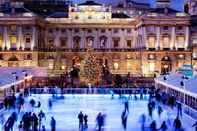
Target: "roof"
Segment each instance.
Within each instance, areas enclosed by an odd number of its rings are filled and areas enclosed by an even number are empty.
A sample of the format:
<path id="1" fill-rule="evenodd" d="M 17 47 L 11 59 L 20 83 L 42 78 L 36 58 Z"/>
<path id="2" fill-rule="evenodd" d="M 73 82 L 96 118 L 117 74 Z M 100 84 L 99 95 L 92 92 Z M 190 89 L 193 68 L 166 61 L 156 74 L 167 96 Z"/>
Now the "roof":
<path id="1" fill-rule="evenodd" d="M 151 12 L 156 13 L 164 13 L 165 15 L 166 11 L 168 13 L 177 13 L 181 11 L 179 11 L 168 7 L 166 8 L 155 8 L 151 10 Z"/>
<path id="2" fill-rule="evenodd" d="M 170 87 L 176 88 L 176 89 L 184 92 L 190 94 L 196 94 L 195 96 L 197 97 L 197 85 L 196 87 L 197 80 L 197 76 L 192 77 L 187 79 L 183 79 L 183 75 L 182 75 L 178 73 L 172 73 L 168 75 L 165 75 L 166 79 L 165 81 L 164 79 L 164 75 L 162 75 L 158 77 L 155 79 L 156 83 L 162 83 L 168 85 Z M 185 86 L 184 89 L 180 84 L 181 81 L 183 81 Z"/>
<path id="3" fill-rule="evenodd" d="M 47 17 L 51 18 L 68 18 L 68 13 L 66 12 L 55 12 Z"/>
<path id="4" fill-rule="evenodd" d="M 83 6 L 100 6 L 102 5 L 91 0 L 87 0 L 87 1 L 78 5 Z"/>
<path id="5" fill-rule="evenodd" d="M 36 14 L 40 15 L 38 16 L 46 17 L 54 14 L 55 13 L 56 15 L 56 12 L 64 12 L 68 12 L 68 3 L 62 2 L 58 2 L 52 1 L 54 2 L 50 1 L 52 2 L 46 1 L 48 2 L 40 1 L 41 2 L 37 1 L 33 1 L 31 2 L 26 2 L 24 5 L 24 7 L 33 12 Z M 60 14 L 58 13 L 58 17 Z"/>
<path id="6" fill-rule="evenodd" d="M 131 4 L 135 5 L 138 6 L 136 5 L 143 6 L 150 6 L 150 4 L 148 3 L 144 3 L 131 0 L 127 0 L 128 3 Z"/>
<path id="7" fill-rule="evenodd" d="M 122 19 L 127 18 L 131 18 L 129 16 L 123 13 L 112 13 L 112 18 L 124 18 Z"/>

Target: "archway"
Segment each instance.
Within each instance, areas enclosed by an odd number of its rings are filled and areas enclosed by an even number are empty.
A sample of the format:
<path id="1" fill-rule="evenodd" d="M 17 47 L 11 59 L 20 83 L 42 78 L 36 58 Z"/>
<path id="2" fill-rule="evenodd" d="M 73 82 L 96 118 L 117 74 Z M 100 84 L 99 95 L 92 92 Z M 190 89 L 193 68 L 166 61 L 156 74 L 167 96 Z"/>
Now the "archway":
<path id="1" fill-rule="evenodd" d="M 162 58 L 161 61 L 161 74 L 165 74 L 169 73 L 172 69 L 172 62 L 169 56 L 166 56 Z"/>
<path id="2" fill-rule="evenodd" d="M 72 66 L 78 68 L 80 68 L 81 62 L 81 58 L 78 56 L 74 56 L 72 59 Z"/>
<path id="3" fill-rule="evenodd" d="M 18 61 L 19 61 L 17 57 L 15 55 L 11 56 L 8 60 L 8 67 L 18 67 L 19 65 Z"/>

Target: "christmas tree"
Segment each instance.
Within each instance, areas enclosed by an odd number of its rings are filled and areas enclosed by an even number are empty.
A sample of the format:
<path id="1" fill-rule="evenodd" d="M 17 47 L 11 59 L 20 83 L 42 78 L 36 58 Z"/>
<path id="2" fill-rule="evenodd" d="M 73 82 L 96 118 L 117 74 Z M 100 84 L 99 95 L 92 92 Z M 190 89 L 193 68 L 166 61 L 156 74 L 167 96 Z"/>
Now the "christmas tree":
<path id="1" fill-rule="evenodd" d="M 99 63 L 94 55 L 94 50 L 90 47 L 88 47 L 87 50 L 83 65 L 84 67 L 83 71 L 84 70 L 83 74 L 84 72 L 84 76 L 86 83 L 86 84 L 90 84 L 93 85 L 98 84 L 99 80 L 100 82 L 101 76 L 101 65 L 100 67 Z"/>

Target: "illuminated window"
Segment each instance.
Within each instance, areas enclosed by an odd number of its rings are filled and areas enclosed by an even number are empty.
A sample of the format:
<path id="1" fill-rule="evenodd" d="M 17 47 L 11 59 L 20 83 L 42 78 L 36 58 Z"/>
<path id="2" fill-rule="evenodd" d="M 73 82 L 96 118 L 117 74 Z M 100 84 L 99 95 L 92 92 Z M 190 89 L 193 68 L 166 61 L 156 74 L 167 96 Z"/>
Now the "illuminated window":
<path id="1" fill-rule="evenodd" d="M 31 48 L 31 36 L 30 35 L 26 35 L 25 38 L 25 48 Z"/>
<path id="2" fill-rule="evenodd" d="M 17 47 L 17 37 L 15 36 L 10 36 L 10 42 L 11 48 L 16 49 Z"/>
<path id="3" fill-rule="evenodd" d="M 48 69 L 49 67 L 49 69 L 53 69 L 54 65 L 53 62 L 50 62 L 49 65 Z"/>
<path id="4" fill-rule="evenodd" d="M 2 48 L 3 44 L 3 38 L 4 37 L 0 36 L 0 48 Z"/>
<path id="5" fill-rule="evenodd" d="M 197 38 L 194 38 L 192 41 L 192 43 L 197 45 Z"/>
<path id="6" fill-rule="evenodd" d="M 164 36 L 163 39 L 163 48 L 170 48 L 170 41 L 168 36 Z"/>
<path id="7" fill-rule="evenodd" d="M 184 44 L 185 40 L 184 36 L 178 36 L 177 39 L 178 48 L 184 48 Z"/>
<path id="8" fill-rule="evenodd" d="M 155 63 L 151 62 L 149 64 L 149 70 L 150 72 L 154 72 L 155 70 Z"/>
<path id="9" fill-rule="evenodd" d="M 148 37 L 148 48 L 155 48 L 155 44 L 156 40 L 155 42 L 155 37 L 150 36 L 152 37 Z"/>
<path id="10" fill-rule="evenodd" d="M 149 54 L 148 57 L 149 60 L 155 60 L 156 58 L 155 54 Z"/>
<path id="11" fill-rule="evenodd" d="M 132 64 L 133 63 L 129 62 L 127 64 L 127 69 L 130 70 L 132 69 Z"/>
<path id="12" fill-rule="evenodd" d="M 182 60 L 185 59 L 185 55 L 181 54 L 179 56 L 178 54 L 178 59 Z"/>
<path id="13" fill-rule="evenodd" d="M 114 64 L 114 69 L 117 70 L 118 70 L 119 66 L 119 65 L 116 61 Z"/>

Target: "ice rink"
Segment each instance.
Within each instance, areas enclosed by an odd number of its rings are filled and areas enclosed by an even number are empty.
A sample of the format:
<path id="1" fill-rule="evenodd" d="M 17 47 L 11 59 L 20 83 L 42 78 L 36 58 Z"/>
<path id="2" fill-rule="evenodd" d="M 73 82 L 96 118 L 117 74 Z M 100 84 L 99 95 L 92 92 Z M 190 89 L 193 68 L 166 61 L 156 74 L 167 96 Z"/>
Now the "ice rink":
<path id="1" fill-rule="evenodd" d="M 24 111 L 30 111 L 39 112 L 41 109 L 46 115 L 46 121 L 45 119 L 44 124 L 49 131 L 50 129 L 50 119 L 52 115 L 56 119 L 56 123 L 57 131 L 78 131 L 78 120 L 77 116 L 80 111 L 83 111 L 83 113 L 88 115 L 88 131 L 92 131 L 95 130 L 96 123 L 95 120 L 98 113 L 101 112 L 106 114 L 106 123 L 104 127 L 105 131 L 123 131 L 121 123 L 121 115 L 124 108 L 124 99 L 129 97 L 125 95 L 123 99 L 119 99 L 119 96 L 115 96 L 112 100 L 110 95 L 64 95 L 64 99 L 54 98 L 50 94 L 45 94 L 41 95 L 32 95 L 26 99 L 25 109 L 19 114 L 17 123 L 15 125 L 14 131 L 18 131 L 18 124 Z M 160 126 L 162 121 L 167 121 L 168 125 L 172 125 L 168 129 L 168 131 L 173 131 L 172 124 L 173 126 L 173 121 L 176 116 L 176 109 L 172 110 L 171 108 L 163 106 L 164 110 L 160 118 L 157 114 L 157 110 L 155 110 L 153 114 L 153 118 L 148 117 L 147 109 L 148 97 L 143 100 L 135 100 L 132 96 L 129 102 L 129 114 L 127 124 L 127 131 L 140 131 L 140 117 L 144 112 L 146 115 L 146 126 L 148 127 L 152 120 L 156 120 L 158 129 Z M 190 118 L 184 114 L 181 120 L 185 131 L 196 131 L 191 126 L 195 121 Z M 30 99 L 34 98 L 36 102 L 41 101 L 41 108 L 33 108 L 28 104 Z M 2 112 L 6 118 L 10 115 L 13 110 L 8 111 L 4 111 Z M 52 99 L 53 103 L 52 109 L 48 108 L 48 99 Z"/>

